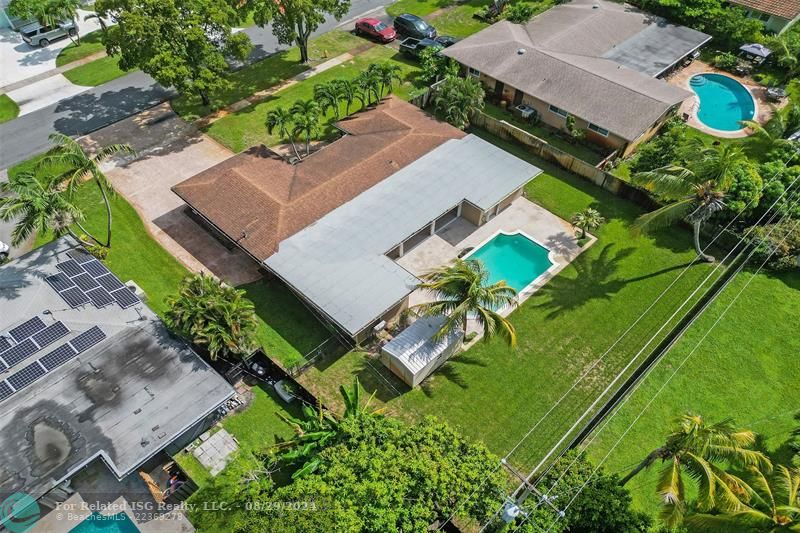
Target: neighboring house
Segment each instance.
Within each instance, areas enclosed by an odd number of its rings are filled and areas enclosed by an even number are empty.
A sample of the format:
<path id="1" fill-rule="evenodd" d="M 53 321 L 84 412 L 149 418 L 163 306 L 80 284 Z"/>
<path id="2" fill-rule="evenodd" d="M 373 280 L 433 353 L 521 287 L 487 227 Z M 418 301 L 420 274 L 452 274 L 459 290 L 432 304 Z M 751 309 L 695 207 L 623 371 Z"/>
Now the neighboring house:
<path id="1" fill-rule="evenodd" d="M 785 31 L 800 19 L 800 0 L 728 0 L 731 4 L 739 6 L 746 10 L 748 16 L 752 18 L 756 18 L 764 23 L 765 28 L 769 31 L 779 34 Z"/>
<path id="2" fill-rule="evenodd" d="M 568 115 L 574 116 L 577 127 L 586 131 L 586 139 L 627 156 L 642 142 L 654 135 L 662 124 L 677 111 L 683 101 L 694 95 L 689 91 L 669 84 L 659 78 L 679 66 L 709 40 L 710 36 L 692 29 L 675 25 L 626 5 L 603 0 L 575 0 L 551 8 L 524 25 L 501 21 L 445 49 L 441 53 L 458 61 L 468 75 L 478 77 L 487 88 L 487 94 L 512 106 L 524 104 L 534 108 L 542 122 L 555 128 L 564 129 Z"/>
<path id="3" fill-rule="evenodd" d="M 143 464 L 170 445 L 181 448 L 207 428 L 214 411 L 235 393 L 231 386 L 212 369 L 185 343 L 170 334 L 156 315 L 98 261 L 78 247 L 75 241 L 65 236 L 0 267 L 0 475 L 0 502 L 16 491 L 29 494 L 45 506 L 53 507 L 69 496 L 64 484 L 88 464 L 100 459 L 119 481 L 136 474 Z"/>
<path id="4" fill-rule="evenodd" d="M 408 306 L 408 298 L 420 281 L 394 261 L 459 216 L 479 227 L 521 195 L 523 186 L 541 171 L 474 135 L 469 135 L 392 96 L 373 109 L 337 123 L 345 135 L 299 163 L 292 165 L 263 147 L 242 153 L 173 187 L 174 191 L 213 228 L 245 251 L 302 297 L 324 320 L 357 341 L 369 336 L 375 324 L 392 319 Z"/>

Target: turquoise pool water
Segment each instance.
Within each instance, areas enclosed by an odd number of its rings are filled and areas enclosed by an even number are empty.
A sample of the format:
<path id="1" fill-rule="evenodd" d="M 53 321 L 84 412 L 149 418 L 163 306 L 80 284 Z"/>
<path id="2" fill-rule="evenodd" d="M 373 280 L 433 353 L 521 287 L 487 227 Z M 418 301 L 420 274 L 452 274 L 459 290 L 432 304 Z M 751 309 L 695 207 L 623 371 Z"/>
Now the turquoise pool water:
<path id="1" fill-rule="evenodd" d="M 489 272 L 489 283 L 493 283 L 503 280 L 519 292 L 545 272 L 553 265 L 548 256 L 548 249 L 519 233 L 510 235 L 500 233 L 467 256 L 467 259 L 476 259 L 482 261 Z"/>
<path id="2" fill-rule="evenodd" d="M 745 87 L 734 79 L 724 75 L 708 73 L 694 76 L 690 79 L 690 86 L 697 95 L 700 101 L 698 119 L 704 124 L 715 129 L 725 131 L 735 131 L 742 128 L 740 121 L 753 119 L 755 112 L 755 103 L 751 95 Z"/>
<path id="3" fill-rule="evenodd" d="M 112 515 L 103 515 L 95 511 L 88 517 L 69 532 L 72 533 L 140 533 L 138 528 L 126 513 L 122 512 Z"/>

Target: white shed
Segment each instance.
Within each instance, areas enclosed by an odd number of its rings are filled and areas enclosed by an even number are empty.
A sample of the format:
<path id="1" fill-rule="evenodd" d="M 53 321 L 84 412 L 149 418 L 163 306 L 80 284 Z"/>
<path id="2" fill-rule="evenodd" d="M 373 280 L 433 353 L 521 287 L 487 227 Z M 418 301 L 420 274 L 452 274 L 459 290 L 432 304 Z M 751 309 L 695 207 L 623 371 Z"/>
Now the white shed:
<path id="1" fill-rule="evenodd" d="M 439 340 L 432 339 L 446 321 L 444 316 L 420 318 L 404 330 L 391 341 L 382 347 L 381 354 L 381 360 L 390 370 L 413 388 L 419 384 L 449 358 L 461 344 L 463 334 L 462 330 L 454 330 Z"/>

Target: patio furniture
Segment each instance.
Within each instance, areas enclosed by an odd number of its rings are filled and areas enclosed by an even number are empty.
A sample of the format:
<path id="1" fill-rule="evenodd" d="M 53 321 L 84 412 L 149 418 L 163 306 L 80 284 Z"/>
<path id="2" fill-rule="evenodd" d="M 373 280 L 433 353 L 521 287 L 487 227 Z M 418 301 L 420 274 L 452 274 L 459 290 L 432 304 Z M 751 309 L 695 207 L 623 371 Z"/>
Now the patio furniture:
<path id="1" fill-rule="evenodd" d="M 750 44 L 746 44 L 740 47 L 740 54 L 747 59 L 752 61 L 757 64 L 762 63 L 773 52 L 768 48 L 761 44 L 755 43 Z"/>
<path id="2" fill-rule="evenodd" d="M 767 89 L 766 93 L 769 100 L 775 102 L 779 102 L 786 98 L 787 94 L 786 90 L 782 88 L 778 87 L 773 87 Z"/>

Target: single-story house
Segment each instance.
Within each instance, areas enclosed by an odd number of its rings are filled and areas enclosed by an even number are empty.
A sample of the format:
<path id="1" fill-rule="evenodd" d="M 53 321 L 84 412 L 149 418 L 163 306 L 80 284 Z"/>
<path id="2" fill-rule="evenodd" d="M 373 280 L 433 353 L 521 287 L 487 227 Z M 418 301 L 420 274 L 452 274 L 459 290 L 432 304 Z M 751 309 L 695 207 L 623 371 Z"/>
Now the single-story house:
<path id="1" fill-rule="evenodd" d="M 337 123 L 345 135 L 295 165 L 260 147 L 236 156 L 172 188 L 214 231 L 232 241 L 298 294 L 321 318 L 355 341 L 369 336 L 376 325 L 396 317 L 408 304 L 408 297 L 419 285 L 419 279 L 394 261 L 460 216 L 478 227 L 521 197 L 523 187 L 541 170 L 485 141 L 439 121 L 410 104 L 392 96 L 374 108 Z"/>
<path id="2" fill-rule="evenodd" d="M 760 20 L 768 31 L 779 34 L 784 32 L 800 19 L 800 0 L 728 0 L 732 4 L 738 6 L 746 10 L 748 16 Z"/>
<path id="3" fill-rule="evenodd" d="M 627 5 L 605 0 L 574 0 L 549 9 L 523 25 L 500 21 L 442 51 L 462 65 L 465 74 L 480 79 L 491 96 L 514 107 L 523 104 L 533 108 L 542 122 L 558 129 L 565 129 L 567 116 L 574 117 L 576 127 L 584 129 L 588 140 L 624 155 L 630 154 L 636 146 L 656 133 L 661 125 L 677 111 L 683 101 L 694 95 L 689 91 L 670 84 L 659 78 L 678 66 L 712 37 L 689 28 L 675 25 Z"/>
<path id="4" fill-rule="evenodd" d="M 40 501 L 40 505 L 55 506 L 67 497 L 61 487 L 86 465 L 100 459 L 119 481 L 133 474 L 160 451 L 184 446 L 208 427 L 215 411 L 235 393 L 232 387 L 200 358 L 185 342 L 171 335 L 152 310 L 99 261 L 81 249 L 72 238 L 64 236 L 0 267 L 0 494 L 0 501 L 15 493 L 24 493 Z"/>

